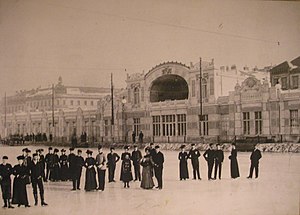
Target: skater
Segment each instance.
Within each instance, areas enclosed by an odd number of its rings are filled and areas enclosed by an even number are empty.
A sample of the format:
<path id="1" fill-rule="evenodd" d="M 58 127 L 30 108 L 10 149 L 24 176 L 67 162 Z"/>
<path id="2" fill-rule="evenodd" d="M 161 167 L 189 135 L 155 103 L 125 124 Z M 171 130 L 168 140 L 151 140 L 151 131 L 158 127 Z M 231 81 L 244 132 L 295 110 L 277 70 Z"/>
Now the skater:
<path id="1" fill-rule="evenodd" d="M 201 180 L 200 173 L 199 167 L 200 169 L 199 162 L 199 158 L 201 155 L 198 149 L 196 149 L 195 144 L 192 144 L 191 147 L 192 147 L 191 150 L 190 150 L 188 155 L 191 160 L 193 171 L 193 179 L 196 180 L 198 177 L 198 180 Z M 197 178 L 196 177 L 197 175 Z"/>
<path id="2" fill-rule="evenodd" d="M 114 152 L 115 148 L 113 147 L 110 148 L 110 153 L 108 153 L 107 158 L 108 173 L 108 177 L 109 183 L 111 182 L 115 182 L 114 178 L 116 166 L 116 163 L 120 160 L 120 156 L 116 153 Z"/>
<path id="3" fill-rule="evenodd" d="M 143 141 L 144 135 L 142 131 L 140 131 L 139 134 L 139 143 L 143 143 Z"/>
<path id="4" fill-rule="evenodd" d="M 122 180 L 124 184 L 124 188 L 129 188 L 130 186 L 129 187 L 129 182 L 133 180 L 131 168 L 131 162 L 128 154 L 126 154 L 125 157 L 122 162 L 121 169 L 122 175 L 121 182 Z"/>
<path id="5" fill-rule="evenodd" d="M 188 159 L 188 154 L 189 153 L 185 152 L 185 145 L 183 145 L 180 147 L 181 151 L 178 156 L 179 161 L 180 161 L 179 165 L 180 169 L 180 180 L 185 180 L 189 178 L 188 169 L 187 161 Z"/>
<path id="6" fill-rule="evenodd" d="M 0 166 L 0 182 L 1 186 L 2 196 L 4 203 L 3 209 L 4 208 L 14 208 L 11 204 L 10 199 L 11 201 L 11 174 L 13 173 L 13 169 L 11 165 L 12 164 L 7 163 L 8 158 L 7 156 L 3 156 L 2 159 L 2 163 Z"/>
<path id="7" fill-rule="evenodd" d="M 135 180 L 133 181 L 137 181 L 137 180 L 141 181 L 140 166 L 140 162 L 142 158 L 142 154 L 140 150 L 139 151 L 137 145 L 134 145 L 134 150 L 132 152 L 131 159 L 133 163 L 134 169 Z"/>
<path id="8" fill-rule="evenodd" d="M 53 163 L 54 155 L 52 150 L 54 149 L 51 147 L 49 147 L 48 150 L 48 152 L 45 157 L 46 169 L 46 178 L 45 182 L 47 182 L 48 181 L 50 177 L 50 173 L 53 169 Z"/>
<path id="9" fill-rule="evenodd" d="M 29 174 L 28 169 L 24 164 L 24 159 L 26 158 L 22 155 L 20 156 L 18 156 L 17 159 L 19 164 L 15 165 L 13 168 L 13 173 L 15 176 L 13 184 L 13 193 L 12 204 L 17 204 L 19 208 L 22 204 L 23 205 L 26 207 L 30 207 L 28 200 L 26 186 L 26 178 Z"/>
<path id="10" fill-rule="evenodd" d="M 229 156 L 230 162 L 230 168 L 231 178 L 235 179 L 239 177 L 240 176 L 239 171 L 238 163 L 237 158 L 237 154 L 236 145 L 234 144 L 232 144 L 231 155 Z"/>
<path id="11" fill-rule="evenodd" d="M 39 162 L 41 162 L 43 169 L 44 174 L 43 175 L 43 181 L 46 181 L 45 168 L 46 168 L 45 157 L 43 154 L 44 149 L 43 151 L 43 149 L 38 149 L 37 152 L 39 159 L 38 157 Z"/>
<path id="12" fill-rule="evenodd" d="M 124 160 L 125 156 L 128 155 L 129 155 L 129 156 L 131 160 L 131 155 L 129 151 L 129 146 L 124 146 L 123 150 L 124 148 L 124 151 L 121 155 L 121 160 Z"/>
<path id="13" fill-rule="evenodd" d="M 77 163 L 76 165 L 77 160 L 76 155 L 74 153 L 74 148 L 71 148 L 69 149 L 70 153 L 68 156 L 69 170 L 69 175 L 68 173 L 69 179 L 73 180 L 72 181 L 72 183 L 73 187 L 72 190 L 76 190 L 77 186 L 76 185 L 76 167 Z"/>
<path id="14" fill-rule="evenodd" d="M 45 174 L 44 171 L 42 162 L 38 160 L 38 154 L 36 153 L 34 154 L 33 155 L 33 160 L 30 165 L 29 167 L 31 180 L 32 184 L 34 198 L 35 202 L 35 207 L 38 203 L 38 197 L 37 188 L 39 188 L 40 197 L 41 201 L 41 206 L 45 206 L 49 205 L 44 201 L 44 193 L 43 178 Z"/>
<path id="15" fill-rule="evenodd" d="M 50 180 L 53 181 L 59 181 L 60 177 L 59 159 L 59 158 L 58 154 L 59 150 L 55 148 L 54 151 L 53 158 L 53 162 L 52 169 L 50 173 Z"/>
<path id="16" fill-rule="evenodd" d="M 61 155 L 59 159 L 60 169 L 60 180 L 63 181 L 67 181 L 69 177 L 69 176 L 68 172 L 69 174 L 68 162 L 68 158 L 66 154 L 65 155 L 66 150 L 65 149 L 61 149 Z"/>
<path id="17" fill-rule="evenodd" d="M 212 149 L 212 144 L 209 144 L 208 148 L 203 155 L 206 161 L 207 161 L 208 169 L 208 180 L 211 180 L 212 178 L 212 173 L 214 162 L 214 151 Z"/>
<path id="18" fill-rule="evenodd" d="M 160 152 L 160 147 L 158 145 L 154 147 L 156 148 L 155 149 L 156 153 L 152 158 L 154 166 L 154 171 L 156 179 L 157 179 L 158 185 L 156 188 L 161 190 L 163 186 L 163 183 L 162 178 L 163 172 L 164 156 L 162 152 Z"/>
<path id="19" fill-rule="evenodd" d="M 150 155 L 150 149 L 148 148 L 146 148 L 145 151 L 146 154 L 141 161 L 141 165 L 143 166 L 142 173 L 141 188 L 146 189 L 152 189 L 154 186 L 152 170 L 152 167 L 154 164 Z"/>
<path id="20" fill-rule="evenodd" d="M 248 179 L 252 178 L 253 172 L 254 169 L 255 171 L 255 178 L 258 178 L 259 172 L 259 161 L 262 157 L 260 150 L 258 149 L 258 145 L 255 145 L 254 151 L 252 152 L 250 157 L 251 163 L 249 176 L 247 177 Z"/>
<path id="21" fill-rule="evenodd" d="M 89 150 L 86 151 L 87 155 L 87 159 L 86 157 L 84 165 L 86 168 L 85 186 L 85 190 L 87 191 L 91 191 L 96 190 L 97 186 L 96 177 L 96 173 L 95 168 L 96 162 L 92 155 L 93 152 Z"/>
<path id="22" fill-rule="evenodd" d="M 221 148 L 220 144 L 217 144 L 217 150 L 215 152 L 215 163 L 214 180 L 216 179 L 217 175 L 218 172 L 219 178 L 218 176 L 219 180 L 221 180 L 222 166 L 222 164 L 224 160 L 224 153 Z"/>
<path id="23" fill-rule="evenodd" d="M 80 155 L 82 155 L 82 151 L 79 149 L 78 148 L 77 157 L 76 155 L 76 160 L 75 165 L 76 163 L 75 172 L 75 181 L 77 190 L 80 190 L 80 183 L 82 171 L 82 167 L 84 166 L 84 160 L 82 156 Z M 74 187 L 74 183 L 73 181 L 73 185 Z"/>
<path id="24" fill-rule="evenodd" d="M 136 132 L 134 130 L 132 133 L 132 143 L 135 144 L 136 140 Z"/>
<path id="25" fill-rule="evenodd" d="M 100 144 L 98 147 L 98 152 L 99 152 L 97 156 L 96 157 L 96 162 L 98 177 L 98 181 L 99 187 L 96 189 L 99 190 L 104 191 L 105 187 L 105 181 L 106 163 L 106 157 L 102 150 L 102 146 Z"/>

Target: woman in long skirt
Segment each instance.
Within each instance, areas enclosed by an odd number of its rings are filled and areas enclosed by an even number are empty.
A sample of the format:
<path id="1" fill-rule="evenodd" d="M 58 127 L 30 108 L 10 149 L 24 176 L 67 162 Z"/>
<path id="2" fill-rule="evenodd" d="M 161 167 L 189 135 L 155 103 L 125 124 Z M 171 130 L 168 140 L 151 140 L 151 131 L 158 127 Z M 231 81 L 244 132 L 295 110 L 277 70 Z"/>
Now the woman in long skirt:
<path id="1" fill-rule="evenodd" d="M 66 150 L 64 149 L 62 149 L 61 152 L 62 153 L 59 160 L 60 166 L 60 179 L 63 181 L 67 181 L 68 179 L 68 158 L 66 154 L 65 153 Z"/>
<path id="2" fill-rule="evenodd" d="M 189 157 L 187 152 L 185 152 L 185 145 L 183 145 L 179 148 L 181 148 L 181 152 L 179 153 L 178 158 L 180 162 L 179 163 L 180 176 L 180 180 L 185 180 L 189 178 L 188 169 L 188 162 L 187 164 L 188 157 Z"/>
<path id="3" fill-rule="evenodd" d="M 59 150 L 58 149 L 54 149 L 53 160 L 53 168 L 51 172 L 50 173 L 50 180 L 53 181 L 59 181 L 60 179 L 60 173 L 59 162 L 59 158 L 58 154 Z"/>
<path id="4" fill-rule="evenodd" d="M 150 151 L 149 148 L 147 148 L 145 149 L 146 155 L 142 158 L 140 163 L 143 167 L 142 172 L 141 188 L 146 189 L 152 189 L 154 186 L 152 171 L 152 167 L 154 164 L 150 155 Z"/>
<path id="5" fill-rule="evenodd" d="M 121 179 L 124 183 L 124 188 L 129 188 L 130 186 L 129 187 L 129 182 L 133 180 L 131 166 L 131 161 L 128 154 L 126 154 L 124 159 L 123 159 L 121 167 L 122 177 Z"/>
<path id="6" fill-rule="evenodd" d="M 96 161 L 92 156 L 92 151 L 88 150 L 87 151 L 87 158 L 86 158 L 84 166 L 86 167 L 85 187 L 85 190 L 88 191 L 96 190 L 97 186 L 96 177 L 96 173 L 95 169 Z"/>
<path id="7" fill-rule="evenodd" d="M 13 173 L 15 176 L 13 184 L 13 193 L 12 204 L 17 204 L 19 208 L 22 204 L 23 205 L 26 207 L 30 207 L 28 200 L 26 186 L 26 177 L 28 177 L 29 173 L 28 169 L 24 164 L 24 156 L 18 156 L 17 158 L 19 163 L 13 167 Z"/>
<path id="8" fill-rule="evenodd" d="M 236 146 L 237 145 L 233 144 L 232 145 L 231 155 L 229 156 L 230 162 L 230 166 L 231 178 L 235 179 L 239 177 L 240 176 L 239 171 L 238 163 L 237 158 L 237 153 Z"/>

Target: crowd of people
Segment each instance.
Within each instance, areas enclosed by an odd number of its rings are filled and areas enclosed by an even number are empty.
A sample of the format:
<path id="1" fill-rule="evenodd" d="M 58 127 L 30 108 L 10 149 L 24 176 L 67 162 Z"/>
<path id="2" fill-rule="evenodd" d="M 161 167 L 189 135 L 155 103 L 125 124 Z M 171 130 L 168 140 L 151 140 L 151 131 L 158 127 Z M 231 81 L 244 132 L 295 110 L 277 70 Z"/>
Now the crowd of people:
<path id="1" fill-rule="evenodd" d="M 61 154 L 59 155 L 59 149 L 50 147 L 48 148 L 48 152 L 44 157 L 43 149 L 39 149 L 31 156 L 31 150 L 27 148 L 22 149 L 23 154 L 17 156 L 18 164 L 13 167 L 7 162 L 8 158 L 5 154 L 2 158 L 2 164 L 0 164 L 0 178 L 2 195 L 4 202 L 4 208 L 14 208 L 11 204 L 21 206 L 30 207 L 28 200 L 26 186 L 31 183 L 35 202 L 34 205 L 38 205 L 38 189 L 40 196 L 41 206 L 48 206 L 44 199 L 44 188 L 43 183 L 50 181 L 72 181 L 72 190 L 80 190 L 80 183 L 83 168 L 86 168 L 85 175 L 85 183 L 84 187 L 85 191 L 104 191 L 105 187 L 105 181 L 106 169 L 108 169 L 108 182 L 111 183 L 115 182 L 115 173 L 117 164 L 121 159 L 121 166 L 120 179 L 123 183 L 125 188 L 130 188 L 130 181 L 140 181 L 140 187 L 144 189 L 153 189 L 155 186 L 153 178 L 155 177 L 157 182 L 156 189 L 161 190 L 163 187 L 164 154 L 160 151 L 160 147 L 151 143 L 145 150 L 144 157 L 136 144 L 131 153 L 128 146 L 124 146 L 124 151 L 120 156 L 115 152 L 115 148 L 111 146 L 109 154 L 105 155 L 101 145 L 98 146 L 98 154 L 93 158 L 93 151 L 89 150 L 86 151 L 87 157 L 84 159 L 82 155 L 82 150 L 78 149 L 76 155 L 74 147 L 69 149 L 68 156 L 65 149 L 61 149 Z M 179 176 L 180 180 L 185 180 L 189 178 L 188 165 L 188 159 L 191 159 L 193 171 L 193 179 L 197 179 L 201 180 L 199 160 L 201 153 L 193 143 L 190 149 L 187 153 L 185 144 L 181 146 L 181 150 L 178 155 L 179 163 Z M 219 144 L 214 145 L 210 144 L 203 156 L 207 162 L 208 170 L 208 180 L 221 179 L 222 168 L 222 164 L 224 160 L 224 153 Z M 235 179 L 240 176 L 237 158 L 237 152 L 235 144 L 232 144 L 232 149 L 229 157 L 230 161 L 230 166 L 231 178 Z M 250 171 L 248 178 L 252 178 L 253 172 L 255 169 L 255 177 L 258 178 L 259 161 L 262 156 L 260 151 L 256 146 L 250 157 L 251 162 Z M 13 182 L 13 191 L 11 194 L 11 175 L 15 176 Z M 213 169 L 214 167 L 214 177 L 212 177 Z"/>

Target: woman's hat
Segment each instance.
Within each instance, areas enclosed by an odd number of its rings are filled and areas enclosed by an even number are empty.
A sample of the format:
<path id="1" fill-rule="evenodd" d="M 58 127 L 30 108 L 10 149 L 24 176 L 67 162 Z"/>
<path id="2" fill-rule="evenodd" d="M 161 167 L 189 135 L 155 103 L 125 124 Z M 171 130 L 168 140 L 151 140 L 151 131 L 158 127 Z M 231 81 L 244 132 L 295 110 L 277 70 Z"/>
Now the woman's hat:
<path id="1" fill-rule="evenodd" d="M 185 147 L 185 145 L 181 145 L 180 149 L 186 148 Z"/>
<path id="2" fill-rule="evenodd" d="M 56 148 L 55 147 L 54 152 L 58 152 L 60 151 Z"/>
<path id="3" fill-rule="evenodd" d="M 24 160 L 26 158 L 22 155 L 18 156 L 17 155 L 17 160 Z"/>
<path id="4" fill-rule="evenodd" d="M 2 159 L 8 159 L 8 157 L 7 156 L 3 156 Z"/>

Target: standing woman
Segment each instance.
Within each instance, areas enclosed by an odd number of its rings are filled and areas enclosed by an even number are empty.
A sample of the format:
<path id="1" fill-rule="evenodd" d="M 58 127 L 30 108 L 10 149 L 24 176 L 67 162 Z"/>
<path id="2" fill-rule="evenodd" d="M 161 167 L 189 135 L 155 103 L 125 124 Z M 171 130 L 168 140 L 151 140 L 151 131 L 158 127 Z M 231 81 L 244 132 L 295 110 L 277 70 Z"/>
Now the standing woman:
<path id="1" fill-rule="evenodd" d="M 61 155 L 59 159 L 60 167 L 60 177 L 61 181 L 67 181 L 69 177 L 68 166 L 68 158 L 66 154 L 65 155 L 66 150 L 65 149 L 61 149 Z"/>
<path id="2" fill-rule="evenodd" d="M 55 150 L 54 148 L 53 161 L 53 169 L 50 173 L 50 179 L 53 181 L 59 181 L 60 177 L 59 170 L 60 172 L 59 165 L 59 157 L 57 153 L 60 151 L 56 148 Z"/>
<path id="3" fill-rule="evenodd" d="M 142 167 L 143 165 L 142 173 L 141 188 L 146 189 L 152 189 L 154 186 L 152 170 L 152 168 L 154 164 L 151 157 L 150 153 L 150 149 L 148 148 L 146 148 L 145 151 L 146 154 L 141 161 L 140 163 Z"/>
<path id="4" fill-rule="evenodd" d="M 189 156 L 187 152 L 185 152 L 185 145 L 183 145 L 180 147 L 181 151 L 178 156 L 178 158 L 180 162 L 179 161 L 180 175 L 180 180 L 185 180 L 189 178 L 188 169 L 188 165 L 187 161 Z"/>
<path id="5" fill-rule="evenodd" d="M 231 155 L 229 156 L 230 162 L 230 166 L 231 178 L 235 179 L 239 177 L 240 176 L 239 171 L 238 163 L 237 158 L 237 153 L 236 146 L 237 145 L 233 144 L 232 145 Z"/>
<path id="6" fill-rule="evenodd" d="M 24 161 L 25 157 L 22 155 L 20 156 L 18 156 L 17 159 L 19 164 L 15 165 L 13 168 L 13 173 L 15 176 L 13 184 L 13 197 L 12 204 L 17 204 L 19 208 L 22 204 L 23 205 L 26 207 L 30 207 L 28 200 L 26 186 L 26 178 L 28 177 L 29 173 L 29 172 L 28 168 L 24 165 Z"/>
<path id="7" fill-rule="evenodd" d="M 96 161 L 92 156 L 92 151 L 88 150 L 86 151 L 87 155 L 87 159 L 86 157 L 85 162 L 84 166 L 86 167 L 85 188 L 86 191 L 91 191 L 96 190 L 97 186 L 96 179 L 96 173 L 95 169 Z"/>
<path id="8" fill-rule="evenodd" d="M 124 184 L 124 188 L 129 188 L 130 186 L 129 187 L 129 182 L 133 180 L 131 164 L 131 161 L 128 154 L 126 154 L 125 157 L 122 162 L 121 169 L 122 173 L 122 177 L 121 180 L 122 180 Z"/>

